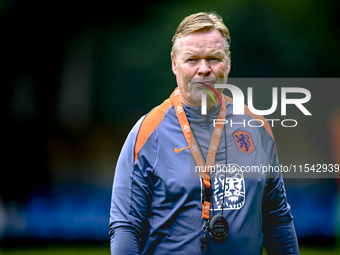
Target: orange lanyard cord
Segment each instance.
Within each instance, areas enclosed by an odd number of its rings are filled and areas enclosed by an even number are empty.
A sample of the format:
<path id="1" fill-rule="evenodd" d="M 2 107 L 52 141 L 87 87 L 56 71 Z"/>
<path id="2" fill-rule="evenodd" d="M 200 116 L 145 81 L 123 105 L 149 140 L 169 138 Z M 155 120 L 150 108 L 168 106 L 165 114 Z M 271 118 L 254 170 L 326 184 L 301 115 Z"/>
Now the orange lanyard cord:
<path id="1" fill-rule="evenodd" d="M 181 128 L 189 147 L 197 166 L 202 170 L 206 165 L 207 171 L 199 171 L 200 176 L 203 180 L 202 189 L 203 194 L 202 213 L 202 218 L 209 220 L 210 211 L 210 207 L 211 185 L 210 180 L 209 169 L 214 166 L 217 149 L 218 149 L 224 124 L 226 113 L 226 107 L 225 100 L 222 100 L 222 104 L 218 116 L 218 121 L 216 122 L 212 136 L 208 150 L 206 164 L 204 164 L 201 153 L 197 149 L 198 147 L 195 139 L 190 140 L 190 135 L 192 132 L 190 125 L 184 111 L 183 106 L 181 100 L 179 96 L 179 91 L 177 87 L 170 97 L 171 100 L 174 104 L 176 112 L 177 117 L 179 121 Z"/>

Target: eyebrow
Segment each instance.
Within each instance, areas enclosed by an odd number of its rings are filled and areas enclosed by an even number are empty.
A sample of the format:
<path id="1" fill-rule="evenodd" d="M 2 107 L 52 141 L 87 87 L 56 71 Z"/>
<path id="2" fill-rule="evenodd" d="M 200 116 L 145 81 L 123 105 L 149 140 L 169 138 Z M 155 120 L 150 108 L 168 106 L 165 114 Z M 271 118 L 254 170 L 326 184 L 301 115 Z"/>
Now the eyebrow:
<path id="1" fill-rule="evenodd" d="M 218 51 L 213 52 L 208 54 L 209 55 L 204 55 L 204 58 L 215 57 L 220 57 L 220 58 L 224 57 L 224 56 L 223 52 L 222 52 L 218 50 Z M 198 55 L 201 55 L 190 51 L 189 52 L 185 52 L 183 55 L 183 59 L 189 58 L 191 57 L 195 57 L 199 58 L 203 57 Z"/>

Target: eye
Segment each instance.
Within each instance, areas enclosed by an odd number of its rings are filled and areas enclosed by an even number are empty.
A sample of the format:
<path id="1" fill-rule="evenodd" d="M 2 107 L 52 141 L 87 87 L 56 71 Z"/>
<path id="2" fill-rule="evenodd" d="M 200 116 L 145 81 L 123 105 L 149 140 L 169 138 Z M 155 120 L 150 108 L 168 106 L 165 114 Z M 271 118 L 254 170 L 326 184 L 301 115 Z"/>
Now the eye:
<path id="1" fill-rule="evenodd" d="M 218 62 L 221 60 L 219 58 L 215 57 L 211 57 L 207 59 L 209 60 L 207 61 L 211 61 Z"/>
<path id="2" fill-rule="evenodd" d="M 243 184 L 239 183 L 236 185 L 234 186 L 239 190 L 241 190 L 242 186 L 242 185 Z"/>
<path id="3" fill-rule="evenodd" d="M 193 58 L 189 58 L 189 60 L 188 58 L 186 62 L 193 63 L 197 61 L 197 59 Z"/>

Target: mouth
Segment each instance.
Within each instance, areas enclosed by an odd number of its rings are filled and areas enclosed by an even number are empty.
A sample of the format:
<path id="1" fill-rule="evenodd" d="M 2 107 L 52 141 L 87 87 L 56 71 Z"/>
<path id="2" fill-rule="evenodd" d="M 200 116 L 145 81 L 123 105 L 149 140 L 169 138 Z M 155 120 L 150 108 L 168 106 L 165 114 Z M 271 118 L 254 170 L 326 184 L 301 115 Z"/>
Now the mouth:
<path id="1" fill-rule="evenodd" d="M 212 77 L 208 78 L 204 77 L 206 78 L 192 78 L 190 82 L 191 84 L 206 85 L 214 86 L 216 84 L 222 83 L 221 84 L 225 83 L 223 78 L 214 78 Z"/>
<path id="2" fill-rule="evenodd" d="M 197 82 L 192 82 L 191 85 L 191 89 L 194 90 L 201 89 L 199 90 L 205 89 L 209 89 L 207 90 L 213 91 L 214 89 L 215 82 L 209 81 L 195 81 Z"/>
<path id="3" fill-rule="evenodd" d="M 195 78 L 197 79 L 192 79 L 191 82 L 193 84 L 208 85 L 212 86 L 218 81 L 215 79 L 207 79 Z"/>
<path id="4" fill-rule="evenodd" d="M 205 87 L 210 87 L 208 86 L 213 87 L 215 83 L 211 82 L 196 82 L 196 84 L 201 85 L 203 86 L 201 87 L 207 86 Z"/>
<path id="5" fill-rule="evenodd" d="M 238 199 L 238 197 L 236 196 L 233 196 L 229 197 L 229 200 L 232 202 L 236 202 Z"/>

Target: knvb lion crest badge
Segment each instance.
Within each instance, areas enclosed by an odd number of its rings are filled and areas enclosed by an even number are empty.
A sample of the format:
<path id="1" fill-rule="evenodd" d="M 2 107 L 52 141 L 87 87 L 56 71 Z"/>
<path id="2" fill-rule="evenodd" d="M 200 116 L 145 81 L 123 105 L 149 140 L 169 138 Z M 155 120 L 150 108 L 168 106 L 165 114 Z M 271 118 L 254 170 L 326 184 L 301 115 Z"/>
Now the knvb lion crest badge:
<path id="1" fill-rule="evenodd" d="M 234 140 L 237 147 L 237 148 L 248 155 L 252 153 L 254 151 L 255 147 L 253 140 L 250 133 L 247 133 L 249 132 L 239 130 L 233 133 Z"/>
<path id="2" fill-rule="evenodd" d="M 222 210 L 222 206 L 224 210 L 238 210 L 242 208 L 245 203 L 245 199 L 246 193 L 244 177 L 243 173 L 238 165 L 234 164 L 228 164 L 228 166 L 220 168 L 223 170 L 211 173 L 211 182 L 213 190 L 213 196 L 214 210 Z"/>

